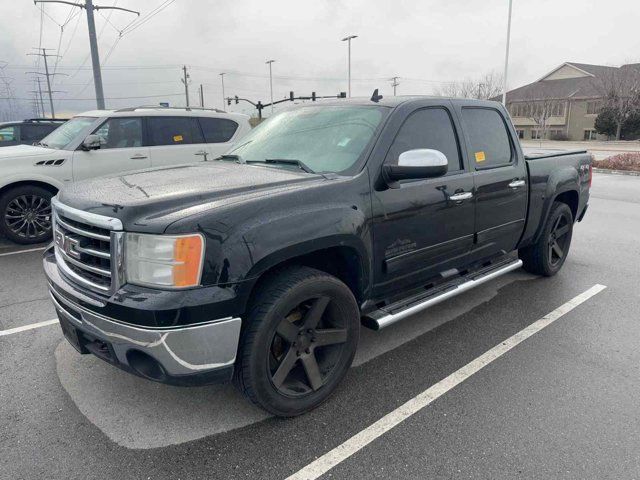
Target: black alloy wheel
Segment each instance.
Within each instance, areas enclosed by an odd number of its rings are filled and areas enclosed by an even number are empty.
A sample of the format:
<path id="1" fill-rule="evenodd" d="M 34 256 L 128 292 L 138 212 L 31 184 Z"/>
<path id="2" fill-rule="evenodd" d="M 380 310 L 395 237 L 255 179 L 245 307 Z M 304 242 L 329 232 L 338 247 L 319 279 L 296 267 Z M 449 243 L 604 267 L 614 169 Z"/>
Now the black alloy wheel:
<path id="1" fill-rule="evenodd" d="M 16 243 L 27 244 L 40 243 L 48 240 L 51 236 L 52 223 L 51 192 L 39 187 L 31 186 L 25 186 L 10 190 L 0 199 L 0 212 L 1 218 L 0 229 L 5 236 Z"/>
<path id="2" fill-rule="evenodd" d="M 260 283 L 250 305 L 247 317 L 243 319 L 243 325 L 235 369 L 234 380 L 239 389 L 250 401 L 276 416 L 289 417 L 299 415 L 315 408 L 327 399 L 336 388 L 348 370 L 354 357 L 359 337 L 360 321 L 360 311 L 352 292 L 341 280 L 327 273 L 305 266 L 290 266 L 268 274 Z"/>
<path id="3" fill-rule="evenodd" d="M 561 263 L 566 256 L 568 249 L 566 248 L 570 239 L 569 233 L 571 229 L 572 219 L 563 211 L 556 217 L 548 237 L 548 257 L 550 264 L 554 267 Z"/>
<path id="4" fill-rule="evenodd" d="M 332 317 L 330 306 L 331 298 L 322 296 L 303 302 L 295 307 L 287 316 L 282 319 L 275 332 L 271 343 L 269 369 L 272 383 L 279 392 L 292 397 L 303 396 L 322 387 L 340 358 L 345 347 L 348 333 L 340 318 Z"/>

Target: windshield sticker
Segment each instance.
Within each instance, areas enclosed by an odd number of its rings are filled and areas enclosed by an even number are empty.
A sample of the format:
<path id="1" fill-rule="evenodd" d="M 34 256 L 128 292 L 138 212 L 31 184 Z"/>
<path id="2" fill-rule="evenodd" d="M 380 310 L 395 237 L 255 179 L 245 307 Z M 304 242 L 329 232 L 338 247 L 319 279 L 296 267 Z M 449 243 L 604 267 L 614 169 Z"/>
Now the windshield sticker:
<path id="1" fill-rule="evenodd" d="M 475 158 L 476 162 L 481 162 L 485 161 L 485 152 L 483 151 L 477 151 L 479 152 L 475 152 Z"/>
<path id="2" fill-rule="evenodd" d="M 183 141 L 183 136 L 181 135 L 174 135 L 173 137 L 173 141 L 175 142 L 179 142 Z"/>

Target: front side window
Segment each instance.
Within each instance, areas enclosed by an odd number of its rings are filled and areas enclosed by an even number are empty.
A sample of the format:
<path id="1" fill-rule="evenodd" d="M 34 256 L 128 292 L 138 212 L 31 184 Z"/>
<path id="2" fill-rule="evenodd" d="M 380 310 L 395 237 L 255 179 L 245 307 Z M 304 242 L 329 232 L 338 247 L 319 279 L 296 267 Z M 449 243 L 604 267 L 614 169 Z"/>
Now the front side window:
<path id="1" fill-rule="evenodd" d="M 462 169 L 457 139 L 449 113 L 444 108 L 427 108 L 412 113 L 402 125 L 387 155 L 385 163 L 392 164 L 397 164 L 399 155 L 404 152 L 415 149 L 433 149 L 441 152 L 448 158 L 448 172 L 457 171 Z"/>
<path id="2" fill-rule="evenodd" d="M 13 126 L 8 126 L 4 127 L 0 127 L 0 144 L 3 142 L 12 142 L 17 140 L 17 127 Z"/>
<path id="3" fill-rule="evenodd" d="M 462 108 L 462 115 L 465 128 L 469 138 L 471 153 L 471 159 L 475 164 L 477 168 L 484 168 L 512 163 L 512 150 L 507 127 L 501 114 L 496 110 L 489 108 Z"/>
<path id="4" fill-rule="evenodd" d="M 266 163 L 265 160 L 285 160 L 301 162 L 315 172 L 343 172 L 355 165 L 372 139 L 379 125 L 389 109 L 375 106 L 311 106 L 298 108 L 277 114 L 261 124 L 244 137 L 239 146 L 228 153 L 240 156 L 241 161 Z M 275 163 L 269 165 L 281 168 L 292 168 L 284 163 Z"/>
<path id="5" fill-rule="evenodd" d="M 82 135 L 84 131 L 94 123 L 96 119 L 95 117 L 74 117 L 60 126 L 51 133 L 41 140 L 40 144 L 46 147 L 57 149 L 66 149 L 77 140 L 79 135 Z"/>
<path id="6" fill-rule="evenodd" d="M 237 123 L 229 119 L 206 117 L 201 117 L 199 120 L 204 136 L 206 143 L 224 143 L 230 141 L 238 127 Z"/>
<path id="7" fill-rule="evenodd" d="M 193 144 L 205 143 L 198 123 L 197 119 L 193 117 L 148 117 L 148 122 L 150 134 L 150 146 L 157 146 Z"/>
<path id="8" fill-rule="evenodd" d="M 142 147 L 142 122 L 141 118 L 131 117 L 121 117 L 119 118 L 111 118 L 99 127 L 94 133 L 101 138 L 101 149 L 126 148 Z"/>

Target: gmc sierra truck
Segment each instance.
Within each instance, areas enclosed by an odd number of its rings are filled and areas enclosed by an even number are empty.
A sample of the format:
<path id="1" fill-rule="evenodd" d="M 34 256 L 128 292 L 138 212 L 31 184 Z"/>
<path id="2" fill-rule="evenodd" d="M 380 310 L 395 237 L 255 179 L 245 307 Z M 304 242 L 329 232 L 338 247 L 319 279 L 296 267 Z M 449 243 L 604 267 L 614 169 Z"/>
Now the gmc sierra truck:
<path id="1" fill-rule="evenodd" d="M 567 258 L 574 224 L 586 214 L 592 175 L 590 153 L 574 152 L 525 158 L 506 110 L 498 102 L 420 97 L 383 99 L 375 93 L 371 100 L 353 100 L 300 106 L 269 118 L 226 154 L 216 159 L 185 165 L 150 169 L 80 182 L 63 187 L 52 202 L 54 242 L 44 253 L 43 265 L 64 335 L 80 353 L 90 353 L 126 371 L 155 381 L 188 386 L 232 380 L 249 400 L 277 416 L 297 416 L 319 405 L 334 391 L 353 361 L 361 326 L 379 330 L 437 303 L 518 268 L 544 276 L 556 275 Z"/>

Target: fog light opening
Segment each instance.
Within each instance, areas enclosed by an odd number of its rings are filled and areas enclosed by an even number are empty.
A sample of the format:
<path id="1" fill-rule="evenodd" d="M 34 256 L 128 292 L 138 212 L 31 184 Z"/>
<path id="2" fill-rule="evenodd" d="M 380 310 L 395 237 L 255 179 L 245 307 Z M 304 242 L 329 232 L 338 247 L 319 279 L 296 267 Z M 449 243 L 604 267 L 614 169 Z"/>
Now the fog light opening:
<path id="1" fill-rule="evenodd" d="M 151 356 L 139 350 L 129 350 L 127 353 L 127 360 L 130 367 L 143 377 L 157 381 L 161 381 L 165 379 L 166 373 L 161 364 Z"/>

